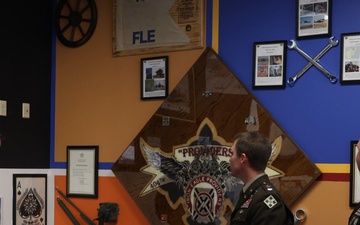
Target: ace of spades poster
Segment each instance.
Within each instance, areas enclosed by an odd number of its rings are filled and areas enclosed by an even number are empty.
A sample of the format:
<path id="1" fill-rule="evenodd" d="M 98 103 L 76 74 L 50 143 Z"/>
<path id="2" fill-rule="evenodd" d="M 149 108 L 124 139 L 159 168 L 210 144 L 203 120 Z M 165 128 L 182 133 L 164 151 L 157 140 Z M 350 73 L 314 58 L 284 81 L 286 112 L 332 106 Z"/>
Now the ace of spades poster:
<path id="1" fill-rule="evenodd" d="M 47 201 L 46 197 L 47 191 L 47 174 L 14 174 L 13 177 L 13 225 L 46 225 L 47 216 L 46 215 L 46 211 Z"/>

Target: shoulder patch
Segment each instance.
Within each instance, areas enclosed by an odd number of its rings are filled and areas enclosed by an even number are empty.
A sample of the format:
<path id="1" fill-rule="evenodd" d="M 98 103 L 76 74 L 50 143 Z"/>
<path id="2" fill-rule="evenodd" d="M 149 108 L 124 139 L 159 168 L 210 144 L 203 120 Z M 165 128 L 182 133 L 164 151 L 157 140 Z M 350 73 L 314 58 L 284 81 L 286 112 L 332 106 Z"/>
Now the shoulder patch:
<path id="1" fill-rule="evenodd" d="M 277 202 L 275 198 L 271 195 L 269 196 L 263 201 L 267 206 L 267 207 L 271 209 L 273 207 L 277 204 Z"/>

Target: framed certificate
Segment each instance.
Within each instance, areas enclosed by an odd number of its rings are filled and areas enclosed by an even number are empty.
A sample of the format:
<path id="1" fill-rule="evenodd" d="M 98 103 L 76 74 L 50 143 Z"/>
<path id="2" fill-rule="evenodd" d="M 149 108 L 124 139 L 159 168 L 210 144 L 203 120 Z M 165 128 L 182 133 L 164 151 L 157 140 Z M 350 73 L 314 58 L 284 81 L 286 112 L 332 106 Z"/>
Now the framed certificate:
<path id="1" fill-rule="evenodd" d="M 67 178 L 66 191 L 66 197 L 73 197 L 98 198 L 98 146 L 67 146 L 67 169 L 66 174 Z"/>

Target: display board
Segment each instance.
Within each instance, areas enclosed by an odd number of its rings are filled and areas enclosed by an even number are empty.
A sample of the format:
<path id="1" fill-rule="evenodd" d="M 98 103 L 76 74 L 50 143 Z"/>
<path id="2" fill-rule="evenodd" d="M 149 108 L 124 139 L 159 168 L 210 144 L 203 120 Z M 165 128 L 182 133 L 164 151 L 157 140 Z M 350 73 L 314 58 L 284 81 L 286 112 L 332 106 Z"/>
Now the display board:
<path id="1" fill-rule="evenodd" d="M 238 132 L 247 131 L 259 131 L 266 135 L 272 143 L 273 149 L 266 171 L 272 182 L 278 189 L 288 205 L 292 205 L 317 178 L 321 172 L 284 130 L 279 125 L 211 48 L 207 48 L 161 105 L 139 133 L 133 140 L 111 168 L 113 172 L 129 193 L 151 224 L 159 225 L 164 223 L 173 225 L 192 224 L 203 224 L 222 225 L 227 224 L 243 183 L 231 176 L 229 170 L 230 149 L 234 138 Z"/>
<path id="2" fill-rule="evenodd" d="M 137 1 L 129 0 L 113 0 L 113 56 L 122 56 L 163 52 L 203 48 L 204 36 L 204 27 L 205 5 L 203 0 L 157 0 L 147 1 L 141 0 Z"/>

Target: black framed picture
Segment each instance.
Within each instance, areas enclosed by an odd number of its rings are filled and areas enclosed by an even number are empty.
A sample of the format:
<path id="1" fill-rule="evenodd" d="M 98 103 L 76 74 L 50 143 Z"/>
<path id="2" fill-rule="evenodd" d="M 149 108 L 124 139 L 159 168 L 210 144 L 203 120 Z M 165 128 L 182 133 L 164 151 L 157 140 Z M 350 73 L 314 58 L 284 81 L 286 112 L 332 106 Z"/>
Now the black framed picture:
<path id="1" fill-rule="evenodd" d="M 98 158 L 99 150 L 98 146 L 67 146 L 67 163 L 66 174 L 67 178 L 66 189 L 66 196 L 69 197 L 98 198 Z"/>
<path id="2" fill-rule="evenodd" d="M 343 84 L 349 84 L 360 83 L 360 74 L 359 70 L 360 62 L 360 32 L 356 32 L 358 33 L 343 33 L 341 36 L 341 61 L 340 82 Z"/>
<path id="3" fill-rule="evenodd" d="M 297 39 L 313 38 L 320 37 L 330 37 L 331 35 L 332 16 L 331 13 L 332 4 L 331 0 L 298 0 L 296 5 L 297 9 L 296 18 L 296 33 Z"/>
<path id="4" fill-rule="evenodd" d="M 360 175 L 359 170 L 357 166 L 356 160 L 356 156 L 359 150 L 358 146 L 357 145 L 358 140 L 353 140 L 351 141 L 350 142 L 350 160 L 351 158 L 350 165 L 350 195 L 349 206 L 352 207 L 356 206 L 360 201 Z"/>
<path id="5" fill-rule="evenodd" d="M 150 99 L 160 99 L 168 97 L 168 56 L 160 56 L 162 57 L 144 58 L 141 59 L 141 100 Z"/>
<path id="6" fill-rule="evenodd" d="M 47 223 L 47 174 L 13 174 L 13 225 L 33 224 L 46 225 Z"/>
<path id="7" fill-rule="evenodd" d="M 280 41 L 260 42 L 254 42 L 254 56 L 253 63 L 254 67 L 253 78 L 253 88 L 284 88 L 286 80 L 286 53 L 287 43 L 284 39 Z"/>

